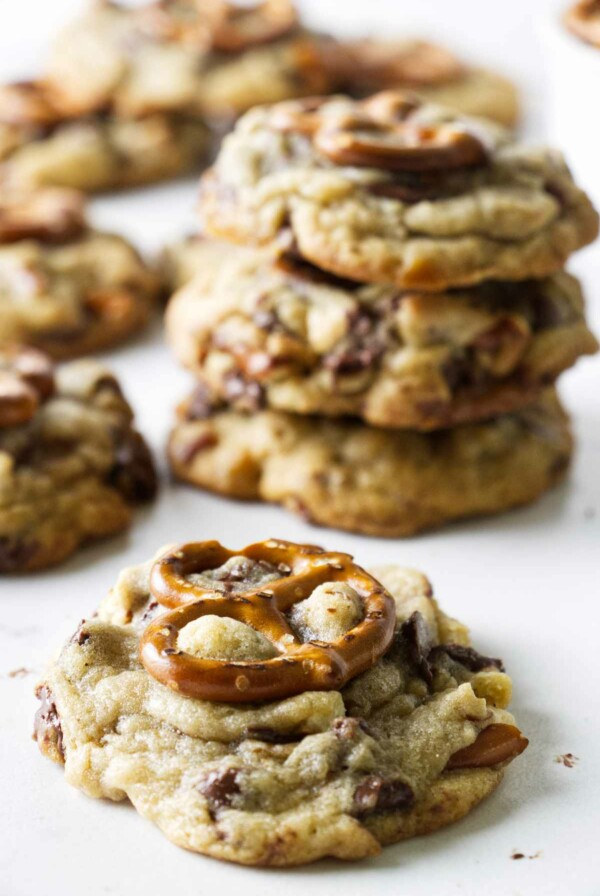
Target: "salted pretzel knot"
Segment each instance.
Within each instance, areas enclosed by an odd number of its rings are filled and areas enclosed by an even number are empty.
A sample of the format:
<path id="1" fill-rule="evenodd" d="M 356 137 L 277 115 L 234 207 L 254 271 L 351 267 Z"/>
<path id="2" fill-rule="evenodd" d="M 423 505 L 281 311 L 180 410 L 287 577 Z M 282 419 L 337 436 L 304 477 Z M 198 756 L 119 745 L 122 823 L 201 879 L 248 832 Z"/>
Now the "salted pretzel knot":
<path id="1" fill-rule="evenodd" d="M 483 165 L 487 159 L 487 151 L 482 141 L 462 123 L 451 121 L 427 121 L 417 116 L 422 104 L 416 97 L 401 91 L 392 90 L 378 93 L 348 109 L 323 108 L 326 100 L 319 98 L 281 104 L 273 109 L 270 122 L 275 129 L 286 131 L 297 131 L 311 137 L 316 150 L 336 165 L 377 168 L 392 172 L 443 172 Z"/>
<path id="2" fill-rule="evenodd" d="M 34 349 L 14 346 L 0 349 L 0 428 L 19 425 L 27 422 L 33 417 L 40 404 L 54 392 L 53 364 L 44 353 Z"/>
<path id="3" fill-rule="evenodd" d="M 163 556 L 153 566 L 150 579 L 151 593 L 161 604 L 171 609 L 151 623 L 143 633 L 140 644 L 140 658 L 147 671 L 160 682 L 187 696 L 207 700 L 239 703 L 280 699 L 306 691 L 338 689 L 350 679 L 370 667 L 388 648 L 393 638 L 396 606 L 384 587 L 353 562 L 351 556 L 341 553 L 327 553 L 314 546 L 272 540 L 255 544 L 235 553 L 215 541 L 187 544 Z M 268 660 L 235 662 L 197 657 L 180 650 L 177 645 L 178 634 L 186 625 L 204 615 L 228 617 L 248 625 L 265 636 L 280 655 Z M 359 623 L 334 642 L 302 641 L 291 627 L 285 615 L 296 603 L 309 597 L 317 586 L 329 582 L 347 582 L 363 600 L 364 616 Z M 265 562 L 281 572 L 281 579 L 225 595 L 201 586 L 188 576 L 219 567 L 236 555 Z"/>

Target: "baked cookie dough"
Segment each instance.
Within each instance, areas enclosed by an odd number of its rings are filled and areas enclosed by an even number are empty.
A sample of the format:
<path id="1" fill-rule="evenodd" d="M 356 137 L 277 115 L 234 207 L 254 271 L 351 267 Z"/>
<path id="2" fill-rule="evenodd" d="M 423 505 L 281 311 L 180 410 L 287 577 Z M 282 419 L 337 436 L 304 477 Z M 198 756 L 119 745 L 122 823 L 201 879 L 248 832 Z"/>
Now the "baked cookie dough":
<path id="1" fill-rule="evenodd" d="M 569 30 L 576 36 L 587 43 L 595 47 L 600 48 L 600 4 L 599 0 L 580 0 L 577 3 L 570 7 L 564 15 L 564 21 Z"/>
<path id="2" fill-rule="evenodd" d="M 344 282 L 309 265 L 272 263 L 264 253 L 200 240 L 195 242 L 196 277 L 172 298 L 166 315 L 167 337 L 179 361 L 206 385 L 214 399 L 228 403 L 240 410 L 255 410 L 262 407 L 299 414 L 350 415 L 376 426 L 428 430 L 496 416 L 525 406 L 582 354 L 596 352 L 597 342 L 586 326 L 579 282 L 564 272 L 540 281 L 496 282 L 439 293 L 400 292 L 395 287 Z M 192 251 L 189 241 L 181 254 L 180 268 Z"/>
<path id="3" fill-rule="evenodd" d="M 446 48 L 420 40 L 394 40 L 364 39 L 359 41 L 339 42 L 331 55 L 339 70 L 339 91 L 358 97 L 392 88 L 411 89 L 423 100 L 450 107 L 463 114 L 488 118 L 508 127 L 516 126 L 519 115 L 519 102 L 517 89 L 511 81 L 494 72 L 464 64 Z"/>
<path id="4" fill-rule="evenodd" d="M 206 156 L 209 144 L 208 130 L 203 122 L 184 113 L 147 110 L 147 114 L 132 118 L 119 117 L 109 108 L 81 108 L 75 103 L 71 108 L 46 81 L 10 84 L 0 88 L 0 179 L 11 188 L 29 189 L 47 186 L 63 186 L 90 192 L 141 185 L 173 177 L 199 168 Z M 71 77 L 70 83 L 79 83 L 79 76 Z"/>
<path id="5" fill-rule="evenodd" d="M 519 280 L 544 277 L 560 269 L 570 254 L 596 237 L 599 219 L 587 196 L 576 186 L 560 153 L 515 144 L 504 130 L 483 119 L 466 119 L 435 105 L 423 104 L 399 91 L 387 91 L 362 102 L 339 98 L 294 101 L 251 111 L 239 121 L 233 133 L 226 138 L 213 168 L 203 178 L 200 207 L 205 233 L 252 245 L 268 245 L 283 253 L 293 253 L 336 275 L 362 281 L 390 283 L 399 287 L 434 291 L 491 280 Z"/>
<path id="6" fill-rule="evenodd" d="M 135 506 L 152 498 L 156 488 L 155 471 L 150 453 L 142 437 L 133 427 L 132 412 L 113 376 L 102 366 L 91 360 L 72 362 L 54 371 L 48 357 L 35 349 L 0 349 L 0 573 L 26 572 L 51 566 L 64 560 L 83 543 L 120 532 L 129 526 Z"/>
<path id="7" fill-rule="evenodd" d="M 161 286 L 160 277 L 145 264 L 136 250 L 123 237 L 91 230 L 86 220 L 82 194 L 59 188 L 46 188 L 30 193 L 3 194 L 0 198 L 0 344 L 21 342 L 42 348 L 55 358 L 70 358 L 109 347 L 140 331 L 147 323 L 155 307 Z"/>
<path id="8" fill-rule="evenodd" d="M 334 87 L 327 65 L 331 40 L 303 29 L 290 0 L 268 0 L 251 6 L 218 0 L 200 4 L 194 0 L 171 0 L 165 3 L 146 3 L 134 9 L 117 4 L 97 5 L 64 30 L 59 36 L 46 73 L 46 79 L 69 108 L 83 110 L 109 103 L 118 117 L 135 118 L 153 112 L 185 112 L 194 116 L 229 120 L 257 104 L 328 92 Z"/>
<path id="9" fill-rule="evenodd" d="M 429 433 L 371 428 L 359 422 L 298 416 L 266 410 L 249 415 L 231 410 L 209 411 L 201 387 L 180 409 L 179 420 L 170 438 L 169 457 L 173 473 L 180 479 L 201 488 L 235 498 L 279 503 L 317 524 L 381 537 L 404 537 L 463 518 L 501 512 L 533 501 L 563 478 L 573 451 L 568 419 L 553 393 L 522 411 L 482 423 L 475 423 Z"/>
<path id="10" fill-rule="evenodd" d="M 388 649 L 382 656 L 380 643 L 368 668 L 341 687 L 303 692 L 269 702 L 217 702 L 183 695 L 172 678 L 166 685 L 147 671 L 148 628 L 160 629 L 165 607 L 158 604 L 155 589 L 157 562 L 125 570 L 95 617 L 82 623 L 51 666 L 37 692 L 40 702 L 34 733 L 42 753 L 64 766 L 66 781 L 90 797 L 129 801 L 177 845 L 223 860 L 249 865 L 280 866 L 304 864 L 328 856 L 353 861 L 378 854 L 381 846 L 434 831 L 463 817 L 498 786 L 508 763 L 528 745 L 507 709 L 512 685 L 499 660 L 483 656 L 471 647 L 467 628 L 441 611 L 425 576 L 394 565 L 374 570 L 375 581 L 354 566 L 362 590 L 344 572 L 352 558 L 342 554 L 323 554 L 317 548 L 270 541 L 218 560 L 185 577 L 186 602 L 174 614 L 197 615 L 193 603 L 202 594 L 206 605 L 238 607 L 271 600 L 274 589 L 283 595 L 288 577 L 298 583 L 291 554 L 311 564 L 300 585 L 301 598 L 289 599 L 280 624 L 288 633 L 288 645 L 275 648 L 256 617 L 252 628 L 220 608 L 217 616 L 207 613 L 179 628 L 176 648 L 167 649 L 167 665 L 183 662 L 240 676 L 235 681 L 270 674 L 269 664 L 294 660 L 290 646 L 329 658 L 332 647 L 354 639 L 359 652 L 362 626 L 374 623 L 366 603 L 374 596 L 383 603 Z M 174 548 L 169 556 L 176 561 L 201 544 Z M 220 555 L 222 548 L 213 541 L 206 549 Z M 268 562 L 273 554 L 285 557 L 286 563 Z M 304 666 L 309 682 L 315 667 Z M 306 575 L 315 575 L 316 583 L 308 586 Z"/>

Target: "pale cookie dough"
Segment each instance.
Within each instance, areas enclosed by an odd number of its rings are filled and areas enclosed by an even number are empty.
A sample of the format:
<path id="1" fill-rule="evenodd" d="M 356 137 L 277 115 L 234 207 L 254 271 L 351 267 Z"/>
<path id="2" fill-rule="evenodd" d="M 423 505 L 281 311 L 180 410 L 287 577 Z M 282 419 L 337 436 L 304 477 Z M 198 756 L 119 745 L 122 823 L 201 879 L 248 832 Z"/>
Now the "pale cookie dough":
<path id="1" fill-rule="evenodd" d="M 68 557 L 83 543 L 120 532 L 129 526 L 135 506 L 152 498 L 156 488 L 155 471 L 150 453 L 142 437 L 133 427 L 132 412 L 115 379 L 106 368 L 92 361 L 71 362 L 53 373 L 49 360 L 36 350 L 0 350 L 0 573 L 31 571 L 54 565 Z"/>
<path id="2" fill-rule="evenodd" d="M 161 284 L 159 276 L 146 265 L 136 250 L 123 237 L 92 230 L 86 222 L 83 199 L 80 194 L 57 188 L 48 188 L 32 193 L 5 194 L 0 200 L 0 344 L 20 342 L 40 347 L 56 358 L 70 358 L 112 346 L 137 333 L 148 323 L 156 306 Z"/>
<path id="3" fill-rule="evenodd" d="M 66 781 L 90 797 L 127 800 L 177 845 L 217 858 L 247 865 L 286 866 L 306 863 L 329 856 L 353 861 L 377 854 L 383 845 L 434 831 L 463 817 L 498 786 L 508 760 L 492 765 L 492 757 L 480 757 L 480 766 L 464 765 L 481 733 L 500 725 L 515 735 L 514 757 L 527 744 L 507 710 L 512 685 L 499 660 L 482 656 L 471 648 L 467 628 L 440 611 L 425 576 L 393 565 L 374 572 L 393 597 L 396 607 L 396 634 L 389 652 L 340 691 L 307 692 L 272 703 L 237 705 L 186 698 L 155 680 L 138 661 L 139 638 L 147 625 L 163 611 L 149 592 L 150 563 L 124 571 L 95 618 L 83 622 L 49 669 L 37 692 L 41 701 L 34 732 L 42 752 L 64 766 Z M 289 620 L 301 637 L 337 638 L 361 617 L 361 598 L 352 588 L 323 584 L 293 610 Z M 203 616 L 202 633 L 182 630 L 179 647 L 189 653 L 237 662 L 265 658 L 261 633 L 227 618 Z M 263 566 L 257 577 L 247 559 L 234 557 L 216 572 L 214 590 L 231 594 L 251 575 L 255 585 L 263 578 L 266 585 L 284 574 Z"/>
<path id="4" fill-rule="evenodd" d="M 167 337 L 178 359 L 204 383 L 214 398 L 246 411 L 267 408 L 299 414 L 350 415 L 376 426 L 428 430 L 491 417 L 525 406 L 581 355 L 597 351 L 597 342 L 586 326 L 579 282 L 563 272 L 541 281 L 482 284 L 473 288 L 437 293 L 399 292 L 395 287 L 344 282 L 304 264 L 276 265 L 257 251 L 197 240 L 195 244 L 196 277 L 172 298 L 166 316 Z M 190 240 L 179 254 L 180 268 L 191 265 L 192 245 Z"/>
<path id="5" fill-rule="evenodd" d="M 372 428 L 356 421 L 331 421 L 264 410 L 250 415 L 230 410 L 210 412 L 204 402 L 205 397 L 200 389 L 180 410 L 180 418 L 170 438 L 169 457 L 175 476 L 198 487 L 236 498 L 280 503 L 317 524 L 376 536 L 393 537 L 408 536 L 462 518 L 501 512 L 531 502 L 563 478 L 573 451 L 567 416 L 552 393 L 530 408 L 483 423 L 475 423 L 430 433 Z"/>
<path id="6" fill-rule="evenodd" d="M 374 38 L 355 41 L 339 42 L 332 57 L 339 70 L 339 91 L 359 97 L 381 90 L 396 88 L 412 90 L 422 99 L 452 108 L 463 114 L 485 117 L 511 128 L 517 123 L 519 115 L 518 91 L 512 82 L 495 72 L 466 65 L 446 48 L 420 40 L 383 40 Z"/>
<path id="7" fill-rule="evenodd" d="M 128 118 L 120 117 L 107 110 L 67 108 L 47 83 L 40 81 L 0 86 L 0 180 L 11 188 L 28 189 L 49 186 L 69 187 L 91 192 L 136 186 L 174 177 L 200 168 L 206 157 L 209 146 L 209 135 L 206 125 L 197 118 L 178 112 L 149 111 L 144 116 Z"/>
<path id="8" fill-rule="evenodd" d="M 334 86 L 327 62 L 331 40 L 303 29 L 292 4 L 285 0 L 249 5 L 222 2 L 198 3 L 187 0 L 170 0 L 164 4 L 146 3 L 133 9 L 116 3 L 97 5 L 60 33 L 46 71 L 46 79 L 69 109 L 84 110 L 109 104 L 118 117 L 135 118 L 152 112 L 185 113 L 201 120 L 206 116 L 227 121 L 259 103 L 329 92 Z"/>
<path id="9" fill-rule="evenodd" d="M 448 110 L 391 91 L 360 102 L 339 98 L 291 102 L 253 110 L 242 118 L 224 142 L 213 168 L 204 176 L 199 207 L 205 232 L 217 237 L 293 253 L 332 273 L 357 280 L 433 291 L 490 280 L 519 280 L 544 277 L 560 269 L 572 252 L 596 238 L 599 219 L 586 194 L 577 187 L 560 153 L 514 143 L 506 132 L 487 121 L 460 117 Z"/>

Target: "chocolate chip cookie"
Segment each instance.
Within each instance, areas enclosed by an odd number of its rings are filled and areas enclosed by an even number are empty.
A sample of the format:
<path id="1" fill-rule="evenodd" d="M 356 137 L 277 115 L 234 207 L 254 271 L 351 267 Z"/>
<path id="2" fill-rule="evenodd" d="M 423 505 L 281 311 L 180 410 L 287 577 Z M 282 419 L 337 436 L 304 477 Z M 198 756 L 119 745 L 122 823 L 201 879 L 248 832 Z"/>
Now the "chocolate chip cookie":
<path id="1" fill-rule="evenodd" d="M 516 144 L 505 131 L 484 120 L 465 118 L 397 91 L 387 91 L 360 102 L 344 98 L 301 100 L 253 110 L 241 119 L 225 141 L 213 168 L 203 179 L 200 207 L 204 227 L 209 234 L 252 245 L 262 244 L 310 262 L 341 277 L 431 291 L 478 283 L 484 280 L 519 280 L 544 277 L 559 270 L 572 252 L 596 238 L 599 218 L 585 193 L 578 188 L 559 153 Z"/>
<path id="2" fill-rule="evenodd" d="M 136 250 L 123 237 L 94 230 L 87 223 L 82 195 L 65 189 L 47 188 L 31 193 L 5 193 L 0 199 L 0 343 L 22 342 L 40 347 L 56 358 L 70 358 L 114 345 L 142 329 L 151 317 L 161 285 L 159 276 L 146 265 Z"/>
<path id="3" fill-rule="evenodd" d="M 117 4 L 98 5 L 65 29 L 58 39 L 45 78 L 68 108 L 85 111 L 110 104 L 118 117 L 135 118 L 154 112 L 185 113 L 198 118 L 230 119 L 257 104 L 329 91 L 333 85 L 327 62 L 331 40 L 303 29 L 291 0 L 268 0 L 250 6 L 221 0 L 199 3 L 194 0 L 169 0 L 163 3 L 146 3 L 133 8 Z"/>
<path id="4" fill-rule="evenodd" d="M 279 503 L 319 525 L 383 537 L 405 537 L 466 517 L 498 513 L 533 501 L 563 478 L 573 451 L 568 419 L 552 392 L 524 410 L 486 421 L 428 433 L 374 428 L 352 420 L 331 420 L 267 411 L 246 414 L 228 409 L 211 410 L 201 386 L 179 410 L 179 420 L 170 438 L 169 457 L 174 475 L 190 484 L 234 498 Z"/>
<path id="5" fill-rule="evenodd" d="M 516 124 L 519 114 L 518 91 L 513 83 L 495 72 L 467 65 L 447 49 L 427 41 L 411 39 L 384 40 L 371 38 L 354 41 L 339 41 L 329 54 L 339 73 L 338 90 L 360 98 L 378 91 L 397 88 L 413 90 L 421 99 L 452 108 L 463 114 L 489 118 L 510 128 Z"/>
<path id="6" fill-rule="evenodd" d="M 0 178 L 12 188 L 27 189 L 49 186 L 70 187 L 90 192 L 135 186 L 173 177 L 199 168 L 206 155 L 209 143 L 208 130 L 202 121 L 183 112 L 150 111 L 138 117 L 120 117 L 108 106 L 84 108 L 74 101 L 69 105 L 47 81 L 8 84 L 0 89 Z M 70 76 L 69 84 L 81 84 L 79 76 Z M 86 52 L 84 42 L 79 49 Z"/>
<path id="7" fill-rule="evenodd" d="M 35 349 L 0 348 L 0 573 L 26 572 L 51 566 L 64 560 L 83 543 L 120 532 L 129 526 L 135 506 L 152 498 L 156 488 L 155 471 L 150 453 L 141 435 L 133 428 L 132 413 L 115 379 L 104 367 L 91 360 L 72 362 L 55 371 L 48 357 Z"/>
<path id="8" fill-rule="evenodd" d="M 283 866 L 307 863 L 328 856 L 354 861 L 377 854 L 383 845 L 436 830 L 461 818 L 497 787 L 508 764 L 528 745 L 506 708 L 511 698 L 511 682 L 499 659 L 481 655 L 471 646 L 467 628 L 441 611 L 426 578 L 416 571 L 384 566 L 369 575 L 344 554 L 272 540 L 235 552 L 213 542 L 177 546 L 149 563 L 124 571 L 94 618 L 81 623 L 39 685 L 35 735 L 42 752 L 64 767 L 67 781 L 91 797 L 128 801 L 177 845 L 214 857 L 247 865 Z M 280 691 L 276 699 L 252 700 L 255 689 L 275 687 Z M 191 696 L 189 690 L 198 687 L 204 696 Z M 219 699 L 211 699 L 211 686 L 219 692 Z M 175 646 L 160 648 L 164 638 Z"/>
<path id="9" fill-rule="evenodd" d="M 344 281 L 306 264 L 284 259 L 274 264 L 264 253 L 198 240 L 180 253 L 180 268 L 196 266 L 198 273 L 171 301 L 166 318 L 168 338 L 177 358 L 206 386 L 213 398 L 249 412 L 261 407 L 298 414 L 351 415 L 377 426 L 428 430 L 495 416 L 524 407 L 582 354 L 595 352 L 598 344 L 585 323 L 580 285 L 564 272 L 540 281 L 494 282 L 438 293 L 400 291 L 395 287 Z"/>

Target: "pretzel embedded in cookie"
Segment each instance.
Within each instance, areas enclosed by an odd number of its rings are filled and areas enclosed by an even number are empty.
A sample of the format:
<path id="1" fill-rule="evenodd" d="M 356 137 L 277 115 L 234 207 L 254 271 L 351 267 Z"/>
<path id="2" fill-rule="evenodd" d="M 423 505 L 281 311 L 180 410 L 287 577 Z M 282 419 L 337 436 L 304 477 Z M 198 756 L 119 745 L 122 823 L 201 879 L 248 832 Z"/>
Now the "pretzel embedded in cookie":
<path id="1" fill-rule="evenodd" d="M 54 388 L 53 366 L 49 358 L 43 353 L 35 349 L 20 347 L 8 347 L 0 350 L 0 427 L 16 426 L 27 422 L 33 417 L 40 404 L 52 395 Z"/>
<path id="2" fill-rule="evenodd" d="M 378 168 L 393 172 L 421 172 L 468 168 L 485 164 L 487 157 L 486 148 L 476 136 L 455 122 L 422 122 L 413 114 L 421 108 L 419 101 L 398 91 L 388 91 L 377 94 L 360 104 L 356 113 L 346 113 L 323 121 L 314 134 L 313 141 L 316 149 L 336 165 Z"/>
<path id="3" fill-rule="evenodd" d="M 581 0 L 565 12 L 564 19 L 565 23 L 571 32 L 581 39 L 597 47 L 600 47 L 600 0 Z"/>
<path id="4" fill-rule="evenodd" d="M 44 188 L 31 193 L 8 192 L 0 198 L 0 244 L 11 243 L 26 239 L 32 239 L 51 244 L 64 242 L 75 238 L 83 234 L 87 227 L 85 215 L 85 200 L 83 195 L 74 190 L 59 188 Z"/>
<path id="5" fill-rule="evenodd" d="M 298 25 L 298 15 L 291 0 L 265 0 L 253 6 L 244 6 L 222 0 L 212 0 L 203 7 L 203 11 L 212 4 L 215 8 L 215 19 L 212 40 L 213 49 L 224 52 L 239 52 L 251 47 L 271 42 L 291 32 Z"/>
<path id="6" fill-rule="evenodd" d="M 371 667 L 390 645 L 394 634 L 395 608 L 393 600 L 381 585 L 343 553 L 327 553 L 312 545 L 297 545 L 283 541 L 270 541 L 254 544 L 238 552 L 230 551 L 215 541 L 186 544 L 161 558 L 152 569 L 150 584 L 153 597 L 171 610 L 154 620 L 143 633 L 140 644 L 140 658 L 147 671 L 160 682 L 185 695 L 199 699 L 237 703 L 280 699 L 307 691 L 337 689 L 359 673 Z M 279 656 L 267 660 L 235 662 L 197 657 L 180 650 L 177 645 L 179 632 L 187 625 L 205 615 L 228 617 L 250 626 L 269 640 Z M 308 598 L 316 587 L 329 582 L 346 582 L 357 592 L 363 603 L 363 619 L 334 642 L 302 641 L 293 629 L 285 615 L 295 604 Z M 243 581 L 234 592 L 220 595 L 208 585 L 201 585 L 190 577 L 219 567 L 236 556 L 268 565 L 281 575 L 266 584 L 246 588 Z"/>

